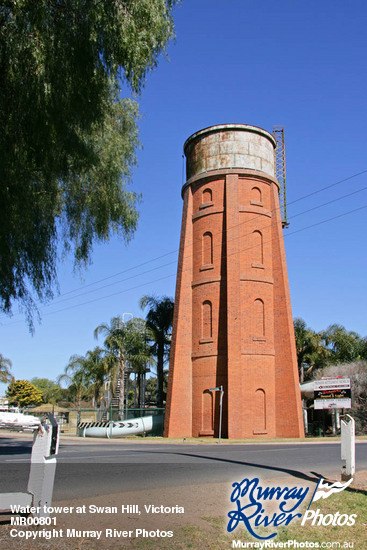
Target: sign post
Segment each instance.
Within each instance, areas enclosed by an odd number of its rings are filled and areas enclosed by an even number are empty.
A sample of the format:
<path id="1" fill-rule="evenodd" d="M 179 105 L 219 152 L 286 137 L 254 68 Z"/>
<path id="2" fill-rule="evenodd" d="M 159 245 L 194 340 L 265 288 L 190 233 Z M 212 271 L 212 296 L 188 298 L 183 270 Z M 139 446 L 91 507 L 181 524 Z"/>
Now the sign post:
<path id="1" fill-rule="evenodd" d="M 351 408 L 351 384 L 349 378 L 325 378 L 314 382 L 314 409 L 346 409 Z M 341 439 L 341 459 L 345 461 L 345 465 L 342 468 L 342 480 L 346 481 L 352 478 L 355 473 L 355 420 L 347 414 L 340 417 Z"/>
<path id="2" fill-rule="evenodd" d="M 224 390 L 222 385 L 220 386 L 215 388 L 211 388 L 208 390 L 214 392 L 219 391 L 220 393 L 220 401 L 219 406 L 220 410 L 219 421 L 219 445 L 221 442 L 222 420 L 222 407 Z"/>

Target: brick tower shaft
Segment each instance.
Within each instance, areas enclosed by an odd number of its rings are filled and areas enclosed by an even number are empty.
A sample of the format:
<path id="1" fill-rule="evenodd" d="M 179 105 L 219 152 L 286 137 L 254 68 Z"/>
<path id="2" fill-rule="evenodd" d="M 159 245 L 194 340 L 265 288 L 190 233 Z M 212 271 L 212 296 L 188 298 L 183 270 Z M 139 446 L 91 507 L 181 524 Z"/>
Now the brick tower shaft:
<path id="1" fill-rule="evenodd" d="M 169 437 L 219 437 L 219 392 L 212 392 L 211 388 L 224 386 L 222 436 L 232 439 L 274 437 L 300 437 L 304 435 L 294 335 L 279 202 L 279 185 L 274 176 L 274 138 L 261 128 L 240 124 L 212 126 L 196 133 L 186 141 L 184 149 L 187 160 L 187 181 L 182 191 L 184 201 L 176 293 L 165 424 L 165 435 Z"/>

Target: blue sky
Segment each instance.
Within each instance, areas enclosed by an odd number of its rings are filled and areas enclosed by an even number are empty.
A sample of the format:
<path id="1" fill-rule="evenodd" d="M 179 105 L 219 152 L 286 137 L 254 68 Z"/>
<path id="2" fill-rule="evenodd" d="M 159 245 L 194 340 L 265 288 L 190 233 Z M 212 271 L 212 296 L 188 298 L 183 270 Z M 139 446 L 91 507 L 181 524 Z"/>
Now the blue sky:
<path id="1" fill-rule="evenodd" d="M 35 376 L 53 379 L 62 373 L 72 354 L 84 354 L 102 342 L 93 339 L 95 326 L 125 312 L 142 317 L 138 302 L 143 294 L 174 296 L 177 259 L 182 210 L 181 189 L 183 181 L 183 143 L 193 132 L 211 125 L 234 122 L 259 126 L 271 132 L 274 125 L 285 125 L 289 229 L 284 231 L 293 315 L 302 318 L 316 331 L 336 322 L 365 336 L 367 303 L 366 281 L 367 265 L 366 245 L 367 217 L 367 170 L 366 102 L 367 4 L 363 1 L 328 0 L 303 2 L 291 0 L 186 0 L 175 10 L 176 40 L 168 49 L 169 61 L 161 59 L 158 67 L 148 78 L 140 100 L 141 113 L 140 133 L 143 149 L 138 153 L 139 164 L 134 173 L 132 188 L 143 194 L 138 231 L 128 246 L 117 240 L 95 248 L 92 263 L 82 275 L 74 274 L 71 258 L 59 265 L 60 296 L 40 311 L 42 320 L 31 337 L 23 315 L 15 307 L 13 318 L 0 316 L 0 353 L 12 360 L 15 378 L 29 379 Z"/>

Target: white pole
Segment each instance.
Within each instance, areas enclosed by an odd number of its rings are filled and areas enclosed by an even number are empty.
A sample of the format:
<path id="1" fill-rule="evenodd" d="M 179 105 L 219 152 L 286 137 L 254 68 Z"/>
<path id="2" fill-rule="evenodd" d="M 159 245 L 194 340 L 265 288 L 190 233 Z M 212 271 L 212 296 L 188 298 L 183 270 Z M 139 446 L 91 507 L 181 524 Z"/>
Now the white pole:
<path id="1" fill-rule="evenodd" d="M 345 461 L 345 464 L 342 468 L 342 480 L 346 481 L 350 479 L 355 473 L 355 421 L 350 415 L 346 414 L 346 415 L 340 417 L 341 427 L 341 459 Z"/>
<path id="2" fill-rule="evenodd" d="M 223 392 L 223 387 L 222 385 L 218 388 L 220 388 L 220 409 L 219 428 L 219 444 L 221 443 L 221 439 L 222 423 L 222 406 L 223 398 L 224 390 Z"/>
<path id="3" fill-rule="evenodd" d="M 222 421 L 222 406 L 224 390 L 222 384 L 221 386 L 214 388 L 210 388 L 209 391 L 214 392 L 219 391 L 220 393 L 220 400 L 219 407 L 220 409 L 219 414 L 220 412 L 219 421 L 219 444 L 221 443 L 221 439 Z"/>
<path id="4" fill-rule="evenodd" d="M 33 506 L 36 510 L 33 514 L 34 517 L 48 517 L 49 513 L 46 507 L 51 506 L 56 466 L 56 459 L 54 455 L 58 454 L 59 434 L 59 428 L 56 422 L 52 416 L 48 415 L 52 426 L 42 424 L 34 434 L 34 439 L 32 448 L 31 463 L 27 489 L 26 493 L 6 493 L 0 494 L 0 511 L 6 511 L 11 509 L 11 505 L 18 504 L 22 506 Z"/>

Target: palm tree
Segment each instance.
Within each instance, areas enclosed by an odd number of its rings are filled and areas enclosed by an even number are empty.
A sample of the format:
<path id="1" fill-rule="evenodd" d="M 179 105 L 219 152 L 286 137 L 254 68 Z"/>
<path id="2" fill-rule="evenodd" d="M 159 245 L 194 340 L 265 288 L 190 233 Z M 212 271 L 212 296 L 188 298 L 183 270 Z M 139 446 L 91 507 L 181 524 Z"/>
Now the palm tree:
<path id="1" fill-rule="evenodd" d="M 330 363 L 341 363 L 343 362 L 348 363 L 360 359 L 363 351 L 364 342 L 360 335 L 353 331 L 347 331 L 344 326 L 336 324 L 332 324 L 325 330 L 320 333 L 320 335 L 326 347 L 330 353 Z"/>
<path id="2" fill-rule="evenodd" d="M 117 316 L 112 318 L 109 325 L 106 323 L 101 324 L 95 329 L 94 334 L 97 339 L 100 334 L 105 335 L 104 343 L 106 350 L 106 361 L 108 374 L 110 379 L 113 383 L 113 387 L 119 384 L 119 408 L 121 412 L 124 407 L 124 376 L 127 363 L 137 373 L 139 384 L 141 375 L 145 372 L 148 365 L 152 363 L 152 358 L 148 341 L 151 336 L 144 320 L 139 318 L 131 319 L 125 323 L 121 317 Z"/>
<path id="3" fill-rule="evenodd" d="M 13 380 L 13 376 L 10 372 L 12 364 L 11 360 L 6 358 L 1 354 L 0 355 L 0 382 L 5 384 L 9 383 Z"/>
<path id="4" fill-rule="evenodd" d="M 326 363 L 330 354 L 323 343 L 321 334 L 314 331 L 306 325 L 305 321 L 299 317 L 294 320 L 294 325 L 296 346 L 298 367 L 300 376 L 300 382 L 304 383 L 305 367 L 307 367 L 306 375 L 308 375 L 315 369 L 323 367 Z"/>
<path id="5" fill-rule="evenodd" d="M 66 381 L 68 393 L 72 396 L 76 395 L 76 399 L 78 407 L 80 407 L 82 399 L 87 395 L 87 391 L 85 374 L 84 369 L 84 356 L 74 355 L 70 357 L 68 365 L 65 368 L 65 372 L 57 377 L 57 383 L 61 385 L 61 384 Z"/>
<path id="6" fill-rule="evenodd" d="M 126 323 L 125 340 L 124 344 L 126 361 L 137 376 L 137 382 L 136 386 L 137 392 L 137 405 L 139 409 L 141 406 L 141 381 L 146 372 L 148 367 L 154 363 L 149 343 L 152 337 L 152 335 L 144 319 L 135 318 Z"/>
<path id="7" fill-rule="evenodd" d="M 69 384 L 69 390 L 75 392 L 77 396 L 78 406 L 80 406 L 83 397 L 92 397 L 93 406 L 97 406 L 100 396 L 102 387 L 107 376 L 107 365 L 104 352 L 105 351 L 98 347 L 91 351 L 87 351 L 86 356 L 78 355 L 71 356 L 68 364 L 65 368 L 65 373 L 59 376 L 57 382 L 67 381 Z"/>
<path id="8" fill-rule="evenodd" d="M 91 351 L 87 351 L 85 358 L 85 363 L 84 367 L 88 386 L 88 392 L 92 397 L 94 407 L 98 406 L 101 395 L 101 392 L 108 374 L 108 368 L 104 350 L 98 347 Z"/>
<path id="9" fill-rule="evenodd" d="M 126 365 L 126 361 L 124 345 L 125 324 L 121 316 L 116 316 L 111 319 L 110 324 L 103 323 L 94 329 L 94 337 L 97 339 L 100 334 L 105 335 L 104 345 L 106 349 L 106 355 L 108 366 L 108 370 L 111 381 L 116 382 L 119 387 L 119 410 L 123 410 L 124 406 L 124 377 Z"/>
<path id="10" fill-rule="evenodd" d="M 157 404 L 158 407 L 163 407 L 164 397 L 164 391 L 163 387 L 164 379 L 164 365 L 169 356 L 169 352 L 171 340 L 171 332 L 173 320 L 173 313 L 174 303 L 172 299 L 166 296 L 160 298 L 144 295 L 139 302 L 142 309 L 149 308 L 146 318 L 146 323 L 152 334 L 151 347 L 153 355 L 157 357 L 157 377 L 158 381 Z"/>

